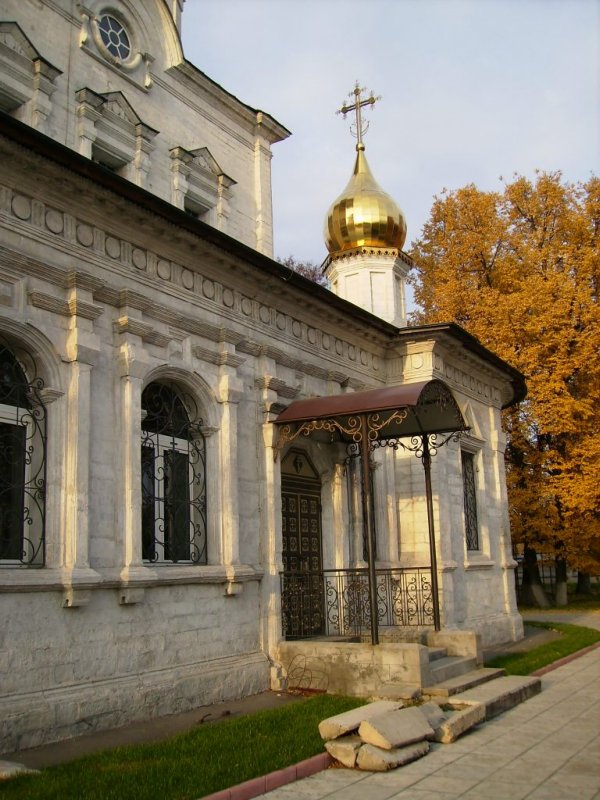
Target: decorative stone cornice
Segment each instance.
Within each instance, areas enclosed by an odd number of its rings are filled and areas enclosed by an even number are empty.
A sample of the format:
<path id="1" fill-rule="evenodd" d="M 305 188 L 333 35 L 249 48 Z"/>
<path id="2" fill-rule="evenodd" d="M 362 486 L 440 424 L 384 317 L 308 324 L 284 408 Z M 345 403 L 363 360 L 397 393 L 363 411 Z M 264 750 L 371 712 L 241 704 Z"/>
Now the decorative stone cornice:
<path id="1" fill-rule="evenodd" d="M 171 340 L 171 337 L 162 334 L 154 329 L 151 325 L 140 320 L 135 319 L 128 316 L 121 316 L 115 323 L 115 328 L 119 334 L 128 333 L 138 336 L 146 343 L 154 344 L 160 347 L 166 347 Z"/>
<path id="2" fill-rule="evenodd" d="M 192 352 L 195 357 L 202 361 L 214 364 L 218 366 L 226 366 L 236 368 L 245 363 L 246 359 L 224 350 L 217 352 L 198 345 L 192 347 Z"/>
<path id="3" fill-rule="evenodd" d="M 288 399 L 294 399 L 298 396 L 299 392 L 298 388 L 289 386 L 282 380 L 272 376 L 267 376 L 255 379 L 255 385 L 258 389 L 275 391 L 278 396 Z"/>
<path id="4" fill-rule="evenodd" d="M 117 307 L 125 306 L 143 311 L 144 316 L 164 323 L 174 329 L 168 333 L 173 339 L 181 338 L 181 332 L 215 341 L 228 341 L 235 344 L 239 353 L 272 357 L 283 366 L 303 370 L 316 377 L 330 379 L 332 362 L 348 364 L 348 369 L 375 376 L 382 367 L 381 357 L 374 352 L 311 325 L 311 321 L 291 316 L 275 307 L 248 295 L 240 288 L 235 288 L 197 271 L 198 259 L 194 257 L 194 269 L 132 243 L 66 212 L 32 199 L 20 190 L 4 189 L 0 194 L 0 207 L 23 229 L 34 227 L 37 238 L 48 236 L 48 243 L 72 253 L 75 258 L 83 258 L 90 269 L 98 269 L 103 276 L 108 276 L 116 270 L 127 271 L 139 276 L 154 289 L 164 284 L 195 305 L 232 318 L 232 326 L 214 325 L 188 313 L 183 314 L 136 291 L 121 289 L 108 278 L 100 279 L 82 270 L 63 270 L 0 247 L 0 254 L 14 271 L 37 277 L 61 287 L 76 286 L 92 290 L 94 301 Z M 295 348 L 299 346 L 321 362 L 323 367 L 306 359 L 298 360 L 288 354 L 286 347 L 274 347 L 267 342 L 276 338 Z M 225 265 L 234 262 L 216 251 L 213 258 L 206 258 L 206 263 L 212 268 L 218 256 Z M 257 333 L 252 338 L 234 329 L 237 323 Z M 252 267 L 245 265 L 244 286 L 253 275 Z M 71 194 L 62 188 L 61 195 Z"/>

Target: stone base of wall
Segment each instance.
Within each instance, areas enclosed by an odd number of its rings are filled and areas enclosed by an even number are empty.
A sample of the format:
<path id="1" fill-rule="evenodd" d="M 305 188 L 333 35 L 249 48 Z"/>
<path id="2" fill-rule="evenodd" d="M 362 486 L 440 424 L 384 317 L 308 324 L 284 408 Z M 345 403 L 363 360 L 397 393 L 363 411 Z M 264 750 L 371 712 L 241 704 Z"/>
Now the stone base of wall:
<path id="1" fill-rule="evenodd" d="M 9 752 L 65 739 L 99 730 L 118 727 L 134 721 L 190 710 L 203 705 L 240 698 L 269 689 L 269 662 L 263 653 L 255 652 L 247 654 L 188 664 L 172 668 L 145 672 L 138 675 L 128 675 L 70 686 L 0 698 L 0 752 Z"/>
<path id="2" fill-rule="evenodd" d="M 467 628 L 479 634 L 482 648 L 486 648 L 501 644 L 518 641 L 523 638 L 524 634 L 523 621 L 519 613 L 513 615 L 501 614 L 494 616 L 490 616 L 483 619 L 472 618 L 465 621 L 461 628 Z"/>
<path id="3" fill-rule="evenodd" d="M 427 647 L 414 643 L 384 643 L 374 646 L 370 644 L 320 641 L 280 642 L 278 658 L 286 674 L 288 687 L 322 691 L 337 694 L 361 696 L 387 696 L 388 689 L 397 697 L 399 689 L 405 689 L 408 694 L 429 681 L 429 659 Z"/>

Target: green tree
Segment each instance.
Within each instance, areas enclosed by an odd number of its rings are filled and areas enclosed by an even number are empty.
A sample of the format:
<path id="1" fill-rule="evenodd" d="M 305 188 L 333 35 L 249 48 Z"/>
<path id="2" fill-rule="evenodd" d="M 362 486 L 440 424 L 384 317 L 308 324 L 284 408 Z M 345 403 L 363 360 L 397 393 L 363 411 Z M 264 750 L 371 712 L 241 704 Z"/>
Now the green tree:
<path id="1" fill-rule="evenodd" d="M 430 217 L 411 252 L 416 264 L 411 280 L 420 309 L 414 316 L 417 323 L 455 320 L 527 376 L 529 396 L 519 407 L 504 412 L 508 434 L 507 469 L 513 539 L 533 550 L 542 548 L 569 562 L 570 567 L 595 574 L 600 566 L 600 372 L 600 318 L 598 299 L 600 268 L 600 179 L 594 176 L 584 183 L 565 183 L 560 173 L 537 173 L 534 181 L 516 175 L 500 192 L 482 192 L 472 185 L 435 197 Z"/>

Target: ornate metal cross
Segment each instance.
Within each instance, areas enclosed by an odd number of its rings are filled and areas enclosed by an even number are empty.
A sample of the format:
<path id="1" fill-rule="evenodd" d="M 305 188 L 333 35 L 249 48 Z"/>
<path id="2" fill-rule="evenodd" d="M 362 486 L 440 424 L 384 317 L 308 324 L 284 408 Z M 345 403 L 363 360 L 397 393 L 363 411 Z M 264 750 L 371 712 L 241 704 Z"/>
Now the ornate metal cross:
<path id="1" fill-rule="evenodd" d="M 353 91 L 347 96 L 354 98 L 354 102 L 350 104 L 344 103 L 343 107 L 335 112 L 343 115 L 345 119 L 347 113 L 354 111 L 356 115 L 355 131 L 354 132 L 351 125 L 351 132 L 357 137 L 357 149 L 364 149 L 363 136 L 369 128 L 369 122 L 363 122 L 361 109 L 368 106 L 373 106 L 377 101 L 382 99 L 381 96 L 375 96 L 371 89 L 369 97 L 365 99 L 361 99 L 361 94 L 367 91 L 365 87 L 361 87 L 357 81 Z"/>

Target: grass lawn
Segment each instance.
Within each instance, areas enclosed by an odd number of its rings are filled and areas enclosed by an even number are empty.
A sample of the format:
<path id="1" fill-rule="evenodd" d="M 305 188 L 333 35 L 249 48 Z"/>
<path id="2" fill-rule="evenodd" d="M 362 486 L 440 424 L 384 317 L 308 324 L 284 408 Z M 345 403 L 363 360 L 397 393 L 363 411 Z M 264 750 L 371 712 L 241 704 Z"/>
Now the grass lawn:
<path id="1" fill-rule="evenodd" d="M 526 675 L 551 663 L 599 641 L 600 641 L 600 631 L 580 626 L 561 623 L 528 621 L 526 625 L 557 631 L 562 634 L 560 638 L 535 648 L 526 653 L 516 653 L 499 656 L 486 662 L 486 666 L 495 667 L 503 667 L 509 674 Z"/>
<path id="2" fill-rule="evenodd" d="M 362 699 L 320 695 L 279 708 L 200 726 L 194 730 L 158 743 L 112 749 L 60 766 L 49 768 L 38 774 L 26 775 L 0 783 L 0 798 L 26 800 L 193 800 L 205 795 L 295 763 L 323 751 L 323 743 L 318 733 L 318 723 L 323 719 L 364 703 Z"/>

